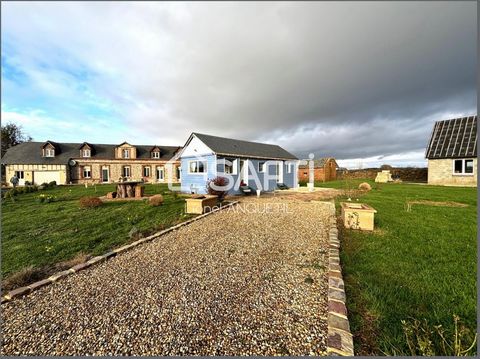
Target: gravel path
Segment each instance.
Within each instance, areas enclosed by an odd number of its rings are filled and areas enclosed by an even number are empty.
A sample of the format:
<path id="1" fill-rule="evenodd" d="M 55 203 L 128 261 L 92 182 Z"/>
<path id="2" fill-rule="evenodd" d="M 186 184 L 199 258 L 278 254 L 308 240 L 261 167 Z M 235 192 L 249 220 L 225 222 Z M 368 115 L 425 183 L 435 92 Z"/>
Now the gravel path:
<path id="1" fill-rule="evenodd" d="M 257 209 L 268 212 L 262 214 L 236 213 L 228 209 L 207 217 L 93 267 L 2 306 L 2 355 L 26 354 L 45 355 L 180 355 L 184 354 L 215 355 L 323 355 L 326 348 L 327 272 L 327 226 L 329 215 L 325 204 L 275 200 L 289 207 L 264 207 L 271 199 L 248 200 L 250 211 Z"/>

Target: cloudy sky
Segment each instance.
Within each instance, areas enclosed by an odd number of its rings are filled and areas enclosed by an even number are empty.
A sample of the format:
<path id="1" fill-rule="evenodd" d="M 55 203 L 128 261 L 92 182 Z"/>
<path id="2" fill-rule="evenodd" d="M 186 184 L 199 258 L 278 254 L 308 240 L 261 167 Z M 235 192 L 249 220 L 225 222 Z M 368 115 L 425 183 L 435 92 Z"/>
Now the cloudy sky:
<path id="1" fill-rule="evenodd" d="M 20 124 L 34 139 L 79 142 L 119 143 L 125 140 L 135 144 L 182 145 L 192 131 L 228 137 L 275 143 L 302 157 L 311 152 L 317 157 L 332 156 L 342 159 L 341 164 L 353 167 L 385 163 L 424 166 L 424 151 L 434 121 L 476 113 L 476 42 L 477 19 L 476 2 L 452 2 L 408 2 L 208 3 L 25 3 L 1 3 L 2 123 L 13 122 Z"/>

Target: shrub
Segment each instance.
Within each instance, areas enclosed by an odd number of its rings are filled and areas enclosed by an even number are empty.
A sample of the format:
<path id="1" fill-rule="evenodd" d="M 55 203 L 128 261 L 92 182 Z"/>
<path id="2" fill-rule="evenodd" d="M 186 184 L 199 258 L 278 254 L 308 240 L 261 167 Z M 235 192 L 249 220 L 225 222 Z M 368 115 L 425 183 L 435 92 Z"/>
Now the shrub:
<path id="1" fill-rule="evenodd" d="M 33 184 L 29 181 L 25 181 L 25 186 L 29 186 Z"/>
<path id="2" fill-rule="evenodd" d="M 164 200 L 163 196 L 160 194 L 156 194 L 158 195 L 151 196 L 149 199 L 149 204 L 154 207 L 159 206 L 163 204 Z"/>
<path id="3" fill-rule="evenodd" d="M 219 201 L 223 201 L 228 192 L 227 190 L 219 190 L 212 188 L 212 184 L 218 187 L 224 187 L 228 185 L 228 179 L 224 177 L 218 176 L 208 181 L 206 187 L 208 194 L 213 195 L 217 195 Z"/>
<path id="4" fill-rule="evenodd" d="M 57 197 L 52 195 L 40 194 L 37 198 L 37 202 L 40 203 L 49 203 L 53 202 L 57 200 Z"/>
<path id="5" fill-rule="evenodd" d="M 365 182 L 361 183 L 360 182 L 358 189 L 364 191 L 370 191 L 371 189 L 371 187 L 369 183 Z"/>
<path id="6" fill-rule="evenodd" d="M 48 186 L 51 187 L 55 187 L 57 185 L 56 181 L 52 181 L 48 183 Z"/>
<path id="7" fill-rule="evenodd" d="M 90 196 L 81 197 L 79 203 L 81 208 L 95 208 L 100 206 L 104 203 L 97 197 Z"/>

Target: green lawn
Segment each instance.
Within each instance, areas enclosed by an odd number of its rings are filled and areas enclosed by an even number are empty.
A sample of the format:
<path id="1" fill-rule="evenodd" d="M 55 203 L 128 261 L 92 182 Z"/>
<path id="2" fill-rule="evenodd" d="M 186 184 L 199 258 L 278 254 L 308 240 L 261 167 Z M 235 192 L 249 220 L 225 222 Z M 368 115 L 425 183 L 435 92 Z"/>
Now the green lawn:
<path id="1" fill-rule="evenodd" d="M 133 226 L 146 235 L 188 218 L 184 213 L 184 199 L 174 197 L 164 184 L 145 185 L 145 193 L 149 195 L 161 193 L 164 197 L 164 205 L 154 208 L 144 201 L 116 202 L 105 203 L 99 208 L 79 209 L 79 199 L 84 196 L 101 196 L 114 189 L 114 185 L 99 185 L 87 188 L 83 186 L 63 186 L 32 193 L 16 195 L 14 203 L 9 199 L 2 200 L 2 277 L 7 276 L 27 267 L 42 268 L 73 258 L 79 253 L 99 255 L 130 241 L 129 233 Z M 62 200 L 49 203 L 37 203 L 36 198 L 41 194 L 53 195 Z"/>
<path id="2" fill-rule="evenodd" d="M 427 320 L 430 326 L 440 324 L 449 332 L 453 331 L 453 314 L 458 315 L 470 332 L 464 339 L 473 340 L 476 329 L 477 217 L 477 188 L 446 187 L 408 184 L 378 184 L 368 181 L 372 186 L 372 191 L 360 197 L 361 201 L 374 207 L 378 212 L 375 219 L 376 230 L 372 233 L 342 230 L 342 244 L 341 257 L 347 295 L 347 305 L 357 354 L 410 354 L 402 327 L 401 321 L 414 319 Z M 467 207 L 434 206 L 421 204 L 413 205 L 411 212 L 405 211 L 405 203 L 412 200 L 451 201 L 467 204 Z M 324 187 L 353 189 L 366 180 L 344 180 L 317 184 Z M 337 203 L 346 199 L 337 197 Z M 358 196 L 351 196 L 355 202 Z"/>

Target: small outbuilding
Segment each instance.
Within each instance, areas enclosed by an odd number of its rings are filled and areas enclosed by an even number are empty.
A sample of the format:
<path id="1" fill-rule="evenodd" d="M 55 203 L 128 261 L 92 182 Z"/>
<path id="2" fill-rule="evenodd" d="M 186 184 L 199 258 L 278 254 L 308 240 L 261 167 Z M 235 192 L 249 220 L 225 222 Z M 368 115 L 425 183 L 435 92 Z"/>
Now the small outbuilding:
<path id="1" fill-rule="evenodd" d="M 477 186 L 477 116 L 472 116 L 436 122 L 434 126 L 428 146 L 426 150 L 426 157 L 428 160 L 428 183 L 434 185 L 440 185 Z"/>
<path id="2" fill-rule="evenodd" d="M 334 158 L 330 157 L 326 157 L 315 160 L 313 160 L 314 164 L 314 180 L 323 182 L 335 180 L 336 178 L 336 173 L 338 165 Z M 298 171 L 298 177 L 299 181 L 309 181 L 309 165 L 307 164 L 305 165 L 300 165 Z"/>

